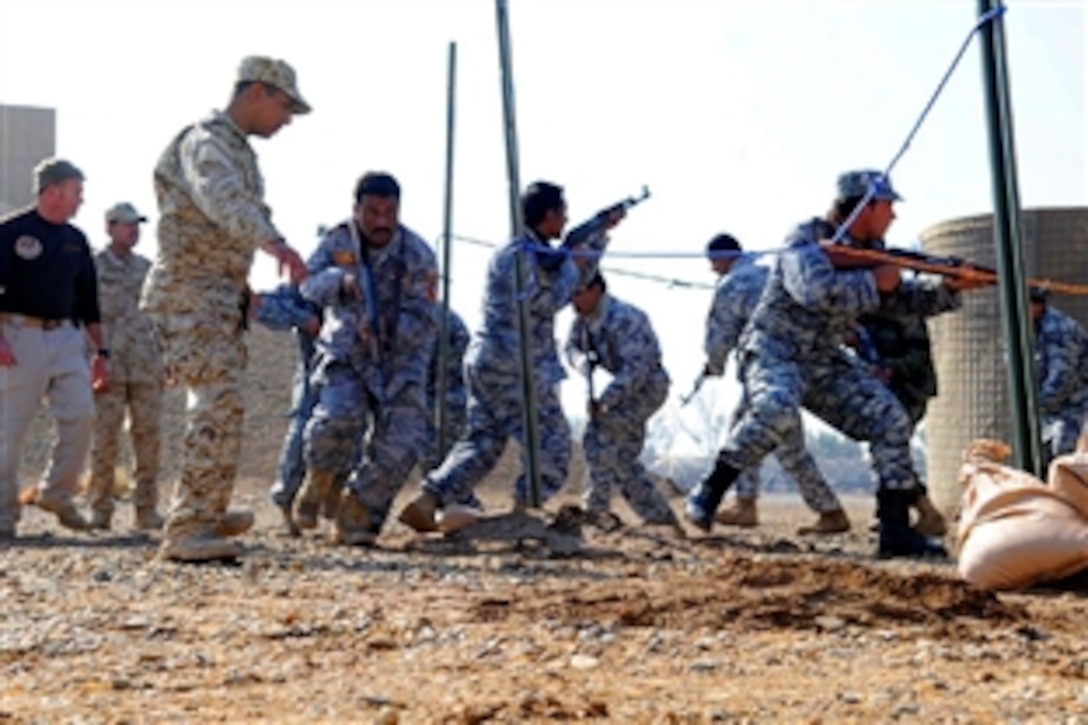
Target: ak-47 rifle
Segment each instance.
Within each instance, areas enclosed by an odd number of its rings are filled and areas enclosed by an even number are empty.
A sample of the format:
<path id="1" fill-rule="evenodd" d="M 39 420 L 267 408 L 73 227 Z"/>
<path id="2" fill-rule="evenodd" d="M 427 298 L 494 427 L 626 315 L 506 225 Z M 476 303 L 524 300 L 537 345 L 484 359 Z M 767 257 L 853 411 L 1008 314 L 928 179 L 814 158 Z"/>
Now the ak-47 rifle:
<path id="1" fill-rule="evenodd" d="M 586 221 L 578 225 L 567 234 L 560 246 L 565 249 L 569 249 L 579 246 L 589 239 L 592 235 L 599 232 L 608 222 L 611 217 L 618 212 L 627 210 L 641 203 L 651 196 L 648 187 L 644 185 L 641 192 L 638 196 L 630 196 L 599 211 Z"/>
<path id="2" fill-rule="evenodd" d="M 581 247 L 595 235 L 601 232 L 615 213 L 629 209 L 641 203 L 651 196 L 648 187 L 644 185 L 641 192 L 638 196 L 630 196 L 597 212 L 591 218 L 575 227 L 567 234 L 558 248 L 544 247 L 537 250 L 537 258 L 541 267 L 552 272 L 560 267 L 565 257 L 571 250 Z"/>
<path id="3" fill-rule="evenodd" d="M 591 336 L 589 332 L 588 324 L 583 324 L 581 331 L 581 342 L 585 357 L 585 374 L 587 386 L 587 412 L 592 417 L 596 411 L 597 402 L 594 384 L 594 372 L 596 367 L 599 363 L 599 357 L 595 347 L 592 342 Z"/>
<path id="4" fill-rule="evenodd" d="M 681 407 L 687 406 L 696 396 L 705 382 L 708 375 L 704 368 L 697 377 L 690 392 L 680 398 L 680 403 Z"/>
<path id="5" fill-rule="evenodd" d="M 363 316 L 358 325 L 357 332 L 377 373 L 381 391 L 376 394 L 382 417 L 390 414 L 386 399 L 387 376 L 382 351 L 381 329 L 376 300 L 377 292 L 367 251 L 363 244 L 354 220 L 349 220 L 348 225 L 352 240 L 359 255 L 359 261 L 364 273 L 356 280 L 361 299 L 359 301 L 363 309 Z"/>
<path id="6" fill-rule="evenodd" d="M 939 256 L 908 250 L 889 248 L 878 249 L 862 248 L 838 244 L 823 243 L 823 247 L 835 267 L 841 269 L 863 269 L 888 264 L 907 269 L 986 284 L 996 284 L 999 278 L 998 272 L 992 268 L 981 266 L 953 256 Z M 1043 278 L 1031 278 L 1027 280 L 1028 287 L 1048 290 L 1052 292 L 1076 295 L 1088 294 L 1088 284 L 1063 283 Z"/>

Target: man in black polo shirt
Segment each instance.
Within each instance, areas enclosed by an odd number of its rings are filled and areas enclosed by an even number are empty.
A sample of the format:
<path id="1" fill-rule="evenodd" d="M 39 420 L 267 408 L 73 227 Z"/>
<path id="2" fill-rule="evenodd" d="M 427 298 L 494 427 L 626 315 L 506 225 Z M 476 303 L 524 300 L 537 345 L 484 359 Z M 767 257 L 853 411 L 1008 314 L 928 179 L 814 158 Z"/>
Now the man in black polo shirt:
<path id="1" fill-rule="evenodd" d="M 72 164 L 61 159 L 46 159 L 35 168 L 36 206 L 0 219 L 0 540 L 14 538 L 21 504 L 33 504 L 54 514 L 64 527 L 80 530 L 88 526 L 73 501 L 91 441 L 94 417 L 93 389 L 108 385 L 108 350 L 102 345 L 95 267 L 85 234 L 69 223 L 82 203 L 83 174 Z M 19 455 L 24 436 L 43 400 L 47 399 L 58 430 L 51 461 L 40 483 L 18 495 Z M 81 327 L 85 329 L 97 352 L 91 369 L 88 364 Z"/>

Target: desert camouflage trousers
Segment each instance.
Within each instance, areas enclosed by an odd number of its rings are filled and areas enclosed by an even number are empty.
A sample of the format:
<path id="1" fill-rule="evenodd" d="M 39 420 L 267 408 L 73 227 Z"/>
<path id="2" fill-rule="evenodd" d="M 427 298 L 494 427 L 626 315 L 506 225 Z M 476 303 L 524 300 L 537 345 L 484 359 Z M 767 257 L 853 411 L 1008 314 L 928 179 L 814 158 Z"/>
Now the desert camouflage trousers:
<path id="1" fill-rule="evenodd" d="M 867 370 L 844 355 L 804 361 L 782 359 L 766 354 L 748 352 L 742 361 L 741 376 L 744 392 L 742 400 L 721 452 L 721 460 L 741 471 L 759 464 L 763 457 L 782 446 L 804 439 L 800 412 L 803 407 L 854 440 L 869 441 L 869 452 L 878 490 L 915 490 L 919 484 L 910 455 L 911 422 L 902 405 L 890 390 Z"/>
<path id="2" fill-rule="evenodd" d="M 180 460 L 180 477 L 174 489 L 165 529 L 165 539 L 201 535 L 213 535 L 229 504 L 237 472 L 241 447 L 244 406 L 241 392 L 247 359 L 245 341 L 236 315 L 217 320 L 180 315 L 176 316 L 163 315 L 156 318 L 155 324 L 162 343 L 166 369 L 187 392 L 184 430 Z"/>
<path id="3" fill-rule="evenodd" d="M 516 376 L 497 373 L 471 365 L 466 368 L 466 380 L 469 389 L 468 426 L 464 437 L 455 444 L 441 465 L 425 477 L 423 489 L 438 498 L 441 506 L 471 500 L 474 487 L 493 470 L 505 449 L 508 439 L 514 437 L 523 447 L 525 442 L 522 422 L 523 400 L 520 382 Z M 539 438 L 540 498 L 542 502 L 555 495 L 564 485 L 568 473 L 571 448 L 571 431 L 562 409 L 558 394 L 558 386 L 538 386 L 536 392 L 537 426 Z M 523 470 L 515 484 L 515 501 L 526 505 L 532 500 L 526 474 Z"/>
<path id="4" fill-rule="evenodd" d="M 676 522 L 675 516 L 665 498 L 656 487 L 654 481 L 639 460 L 645 440 L 647 420 L 665 403 L 669 387 L 667 379 L 653 381 L 642 388 L 638 393 L 615 407 L 597 415 L 587 423 L 583 437 L 583 446 L 588 466 L 586 487 L 583 496 L 583 503 L 587 511 L 609 511 L 612 492 L 618 489 L 633 511 L 646 523 L 665 524 Z"/>
<path id="5" fill-rule="evenodd" d="M 157 508 L 158 498 L 157 481 L 160 467 L 161 425 L 164 392 L 162 383 L 128 383 L 111 381 L 109 388 L 95 395 L 96 413 L 94 437 L 91 455 L 91 475 L 87 485 L 86 499 L 92 510 L 111 515 L 114 509 L 115 478 L 122 430 L 127 411 L 134 463 L 133 478 L 134 483 L 133 504 L 137 511 L 149 511 Z"/>

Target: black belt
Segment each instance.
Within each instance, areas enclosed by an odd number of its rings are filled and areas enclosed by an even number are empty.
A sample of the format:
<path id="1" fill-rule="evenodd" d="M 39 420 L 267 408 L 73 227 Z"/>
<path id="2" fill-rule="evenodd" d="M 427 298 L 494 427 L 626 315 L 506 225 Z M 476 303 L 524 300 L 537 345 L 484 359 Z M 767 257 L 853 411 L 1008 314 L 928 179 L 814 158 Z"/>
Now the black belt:
<path id="1" fill-rule="evenodd" d="M 0 314 L 0 322 L 8 323 L 16 326 L 38 328 L 46 331 L 56 329 L 70 322 L 66 319 L 51 319 L 4 312 Z"/>

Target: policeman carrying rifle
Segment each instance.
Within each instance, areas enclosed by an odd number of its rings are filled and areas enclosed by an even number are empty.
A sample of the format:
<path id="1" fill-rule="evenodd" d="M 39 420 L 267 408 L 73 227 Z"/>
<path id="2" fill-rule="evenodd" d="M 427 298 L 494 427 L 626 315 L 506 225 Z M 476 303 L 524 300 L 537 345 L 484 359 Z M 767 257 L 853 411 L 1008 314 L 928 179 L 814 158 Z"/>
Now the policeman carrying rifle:
<path id="1" fill-rule="evenodd" d="M 567 206 L 561 186 L 541 180 L 528 185 L 521 198 L 524 232 L 495 251 L 489 266 L 483 305 L 483 321 L 466 354 L 465 372 L 469 389 L 468 430 L 437 469 L 425 475 L 422 492 L 401 512 L 401 521 L 420 532 L 436 529 L 441 509 L 468 498 L 474 488 L 496 465 L 510 437 L 525 445 L 522 415 L 524 403 L 520 384 L 517 267 L 518 254 L 527 268 L 530 348 L 540 442 L 541 500 L 545 500 L 559 491 L 567 478 L 572 436 L 559 399 L 558 384 L 566 377 L 556 347 L 554 324 L 556 314 L 571 301 L 575 291 L 597 273 L 597 257 L 608 245 L 607 233 L 637 200 L 631 199 L 604 210 L 569 233 L 558 250 L 550 245 L 553 240 L 562 239 L 567 220 Z M 516 483 L 515 508 L 526 507 L 530 499 L 527 477 L 524 471 Z M 571 251 L 586 250 L 585 256 L 571 255 Z"/>
<path id="2" fill-rule="evenodd" d="M 745 468 L 752 466 L 801 425 L 800 410 L 802 406 L 854 439 L 868 441 L 876 482 L 879 526 L 879 556 L 907 556 L 945 553 L 943 548 L 910 526 L 910 508 L 921 493 L 909 452 L 910 421 L 900 401 L 865 365 L 842 350 L 843 335 L 862 313 L 883 309 L 925 314 L 959 306 L 958 290 L 977 285 L 970 280 L 946 278 L 942 285 L 901 278 L 899 267 L 887 263 L 866 269 L 839 264 L 838 246 L 867 246 L 882 238 L 895 217 L 893 205 L 900 198 L 886 176 L 874 170 L 848 172 L 839 177 L 837 198 L 829 215 L 801 224 L 788 240 L 788 248 L 777 257 L 765 290 L 741 339 L 741 374 L 746 393 L 744 409 L 728 433 L 713 471 L 689 496 L 686 513 L 692 524 L 709 531 L 722 497 Z"/>
<path id="3" fill-rule="evenodd" d="M 299 528 L 316 528 L 319 509 L 330 496 L 336 496 L 336 482 L 351 470 L 360 452 L 362 459 L 339 500 L 335 538 L 340 544 L 370 545 L 380 531 L 393 500 L 426 444 L 427 414 L 425 394 L 430 356 L 437 332 L 434 312 L 437 284 L 437 263 L 431 248 L 421 237 L 399 223 L 400 186 L 394 177 L 386 173 L 368 172 L 357 181 L 353 217 L 330 230 L 308 261 L 309 276 L 300 287 L 303 297 L 326 309 L 312 374 L 319 399 L 304 433 L 307 475 L 294 507 L 295 522 Z"/>

